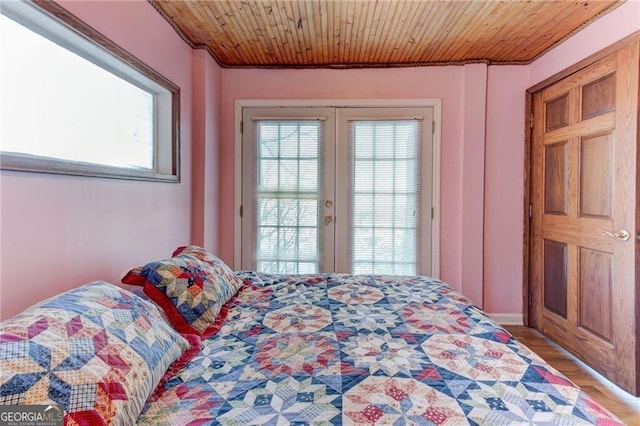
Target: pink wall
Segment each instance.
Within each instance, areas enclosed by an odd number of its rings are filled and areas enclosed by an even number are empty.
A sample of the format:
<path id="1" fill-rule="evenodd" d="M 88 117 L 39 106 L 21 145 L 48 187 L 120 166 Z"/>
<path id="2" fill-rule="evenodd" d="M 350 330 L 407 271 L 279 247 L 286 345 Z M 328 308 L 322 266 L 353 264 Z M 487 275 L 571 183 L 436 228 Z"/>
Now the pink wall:
<path id="1" fill-rule="evenodd" d="M 487 64 L 470 64 L 464 66 L 464 77 L 463 81 L 464 93 L 462 113 L 464 118 L 462 183 L 462 210 L 461 271 L 461 291 L 477 305 L 483 307 L 483 228 L 484 206 L 484 175 L 485 126 L 487 91 Z M 443 185 L 442 190 L 447 192 L 451 190 Z M 448 118 L 443 116 L 443 121 Z"/>
<path id="2" fill-rule="evenodd" d="M 342 70 L 248 70 L 222 69 L 222 137 L 225 142 L 222 146 L 221 169 L 223 185 L 221 207 L 221 257 L 228 262 L 233 262 L 234 178 L 233 160 L 234 120 L 234 100 L 239 99 L 374 99 L 441 98 L 443 105 L 441 171 L 441 277 L 457 288 L 462 288 L 462 272 L 464 267 L 477 268 L 473 261 L 481 256 L 482 244 L 477 248 L 480 252 L 470 252 L 467 259 L 462 257 L 463 235 L 462 213 L 465 206 L 482 209 L 482 201 L 478 204 L 476 196 L 463 187 L 463 169 L 472 176 L 482 176 L 483 158 L 475 158 L 475 148 L 470 149 L 471 156 L 464 159 L 465 144 L 484 143 L 484 132 L 479 136 L 475 134 L 477 117 L 471 113 L 464 115 L 466 98 L 484 97 L 486 67 L 429 67 L 425 68 Z M 480 291 L 473 294 L 482 294 L 482 271 L 481 265 L 469 287 L 480 286 Z M 478 229 L 466 229 L 465 231 L 482 235 L 482 220 Z M 474 179 L 467 179 L 467 184 L 475 184 Z M 481 81 L 480 88 L 475 88 L 476 81 Z M 470 82 L 474 87 L 465 86 L 465 81 Z M 465 193 L 469 195 L 467 200 L 462 199 Z M 465 118 L 472 124 L 465 125 Z M 480 180 L 480 193 L 483 188 Z"/>
<path id="3" fill-rule="evenodd" d="M 221 69 L 204 49 L 195 49 L 193 53 L 193 148 L 192 168 L 193 188 L 192 219 L 192 231 L 191 242 L 204 247 L 214 252 L 218 252 L 219 211 L 220 189 L 221 185 L 220 181 L 219 170 L 215 165 L 219 164 L 220 140 L 220 87 Z"/>
<path id="4" fill-rule="evenodd" d="M 629 0 L 583 29 L 529 65 L 529 80 L 528 87 L 538 83 L 558 72 L 640 29 L 640 0 Z"/>
<path id="5" fill-rule="evenodd" d="M 489 70 L 487 84 L 486 131 L 485 158 L 484 203 L 484 308 L 487 312 L 500 313 L 522 313 L 523 257 L 524 143 L 525 98 L 528 76 L 527 67 L 517 66 L 491 66 Z"/>
<path id="6" fill-rule="evenodd" d="M 0 171 L 0 318 L 7 318 L 35 302 L 59 292 L 99 278 L 116 283 L 127 269 L 152 259 L 169 255 L 175 247 L 188 241 L 190 236 L 191 174 L 191 65 L 192 49 L 182 41 L 162 17 L 146 2 L 119 2 L 116 7 L 110 1 L 96 2 L 63 1 L 59 3 L 181 87 L 182 184 L 170 184 Z"/>

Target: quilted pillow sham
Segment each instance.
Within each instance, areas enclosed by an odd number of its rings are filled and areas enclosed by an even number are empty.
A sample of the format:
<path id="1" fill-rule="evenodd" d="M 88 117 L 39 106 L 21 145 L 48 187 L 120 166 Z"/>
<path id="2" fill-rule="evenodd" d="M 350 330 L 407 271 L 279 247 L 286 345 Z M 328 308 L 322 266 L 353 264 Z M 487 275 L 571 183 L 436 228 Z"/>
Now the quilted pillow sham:
<path id="1" fill-rule="evenodd" d="M 145 294 L 165 310 L 169 319 L 177 331 L 187 334 L 195 334 L 202 337 L 208 337 L 218 330 L 222 319 L 221 315 L 227 311 L 222 308 L 237 292 L 243 283 L 229 267 L 217 258 L 217 262 L 211 263 L 199 259 L 191 255 L 182 253 L 169 259 L 152 262 L 141 268 L 134 268 L 122 278 L 124 284 L 142 285 Z"/>
<path id="2" fill-rule="evenodd" d="M 105 282 L 95 282 L 72 290 L 39 303 L 0 324 L 0 404 L 42 405 L 47 404 L 59 404 L 65 412 L 64 423 L 81 425 L 134 424 L 145 403 L 168 369 L 189 347 L 189 342 L 182 337 L 164 320 L 155 306 L 132 293 Z"/>
<path id="3" fill-rule="evenodd" d="M 173 252 L 172 256 L 185 255 L 191 255 L 204 262 L 219 268 L 221 273 L 222 273 L 229 278 L 234 277 L 238 278 L 233 271 L 220 259 L 212 253 L 201 247 L 196 245 L 180 246 Z"/>

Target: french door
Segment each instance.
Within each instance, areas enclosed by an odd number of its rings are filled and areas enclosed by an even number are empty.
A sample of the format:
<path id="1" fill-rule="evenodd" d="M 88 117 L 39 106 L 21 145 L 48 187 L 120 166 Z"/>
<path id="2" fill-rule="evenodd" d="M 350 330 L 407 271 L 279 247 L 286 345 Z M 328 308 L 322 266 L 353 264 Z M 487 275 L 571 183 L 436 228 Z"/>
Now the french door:
<path id="1" fill-rule="evenodd" d="M 432 145 L 433 108 L 340 108 L 311 107 L 307 108 L 243 108 L 242 207 L 242 268 L 275 273 L 303 273 L 334 272 L 407 275 L 432 273 Z"/>

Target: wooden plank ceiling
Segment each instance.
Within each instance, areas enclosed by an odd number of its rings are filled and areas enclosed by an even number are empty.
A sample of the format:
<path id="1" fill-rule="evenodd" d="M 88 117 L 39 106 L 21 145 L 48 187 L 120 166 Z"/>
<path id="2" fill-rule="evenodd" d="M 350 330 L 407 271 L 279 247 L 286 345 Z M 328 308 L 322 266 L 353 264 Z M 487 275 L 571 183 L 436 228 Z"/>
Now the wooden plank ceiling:
<path id="1" fill-rule="evenodd" d="M 570 35 L 620 4 L 620 0 L 545 1 L 437 0 L 210 0 L 202 1 L 148 0 L 192 47 L 206 48 L 222 67 L 239 67 L 299 68 L 304 67 L 379 67 L 460 64 L 478 62 L 497 64 L 527 64 Z"/>

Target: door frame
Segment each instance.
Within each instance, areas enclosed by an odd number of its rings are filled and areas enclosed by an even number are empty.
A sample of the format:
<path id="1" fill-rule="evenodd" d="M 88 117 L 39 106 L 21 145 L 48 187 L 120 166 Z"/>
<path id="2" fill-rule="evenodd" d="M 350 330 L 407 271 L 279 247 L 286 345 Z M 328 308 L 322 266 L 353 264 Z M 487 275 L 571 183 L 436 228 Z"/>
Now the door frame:
<path id="1" fill-rule="evenodd" d="M 246 108 L 242 110 L 244 125 L 248 131 L 244 133 L 243 145 L 251 144 L 251 150 L 243 150 L 242 167 L 249 166 L 247 170 L 242 174 L 242 191 L 240 195 L 243 201 L 243 212 L 241 221 L 243 239 L 240 244 L 242 251 L 240 263 L 240 269 L 256 269 L 254 254 L 258 237 L 256 230 L 259 209 L 257 204 L 252 206 L 252 196 L 258 196 L 255 185 L 259 180 L 257 176 L 259 158 L 259 142 L 255 137 L 256 123 L 265 120 L 290 120 L 306 122 L 312 124 L 321 123 L 322 135 L 318 139 L 318 158 L 323 158 L 318 163 L 318 175 L 325 177 L 316 184 L 317 195 L 314 200 L 317 204 L 321 200 L 335 200 L 335 161 L 326 161 L 326 158 L 334 158 L 336 153 L 335 139 L 336 131 L 335 108 L 316 107 L 312 108 L 282 108 Z M 330 208 L 316 204 L 318 215 L 316 225 L 317 235 L 318 273 L 327 270 L 335 270 L 335 258 L 332 250 L 322 249 L 335 246 L 335 234 L 333 225 L 329 227 L 324 226 L 319 216 L 329 215 L 334 216 L 335 206 Z M 251 266 L 246 260 L 251 259 Z M 248 236 L 252 236 L 250 244 Z"/>
<path id="2" fill-rule="evenodd" d="M 432 107 L 434 112 L 433 158 L 432 165 L 433 172 L 432 193 L 433 217 L 431 221 L 432 241 L 431 259 L 432 269 L 431 277 L 440 278 L 440 186 L 441 164 L 441 124 L 442 102 L 439 98 L 427 98 L 425 99 L 360 99 L 356 100 L 340 99 L 315 100 L 293 99 L 237 99 L 234 103 L 234 241 L 238 242 L 234 247 L 234 269 L 239 269 L 241 261 L 241 238 L 242 232 L 240 211 L 242 203 L 242 186 L 243 182 L 242 169 L 242 114 L 243 108 L 314 107 L 356 108 L 375 107 L 379 108 L 410 107 Z"/>
<path id="3" fill-rule="evenodd" d="M 542 303 L 540 299 L 540 292 L 534 292 L 531 283 L 531 246 L 532 242 L 531 229 L 531 201 L 533 189 L 531 185 L 532 159 L 533 111 L 533 94 L 540 91 L 577 72 L 631 43 L 638 43 L 640 39 L 640 30 L 574 64 L 527 89 L 525 96 L 524 167 L 523 239 L 523 325 L 538 329 L 540 328 L 535 313 Z M 640 245 L 636 238 L 636 264 L 640 263 Z M 636 205 L 636 226 L 640 226 L 640 208 Z M 636 289 L 636 305 L 640 307 L 640 289 Z M 636 288 L 640 278 L 640 268 L 636 268 Z M 640 162 L 637 163 L 636 176 L 640 176 Z M 637 327 L 640 326 L 640 318 L 636 318 Z M 637 190 L 640 197 L 640 185 L 637 185 Z M 640 230 L 634 229 L 634 237 Z M 640 352 L 640 346 L 635 350 Z M 637 153 L 640 157 L 640 149 Z"/>

